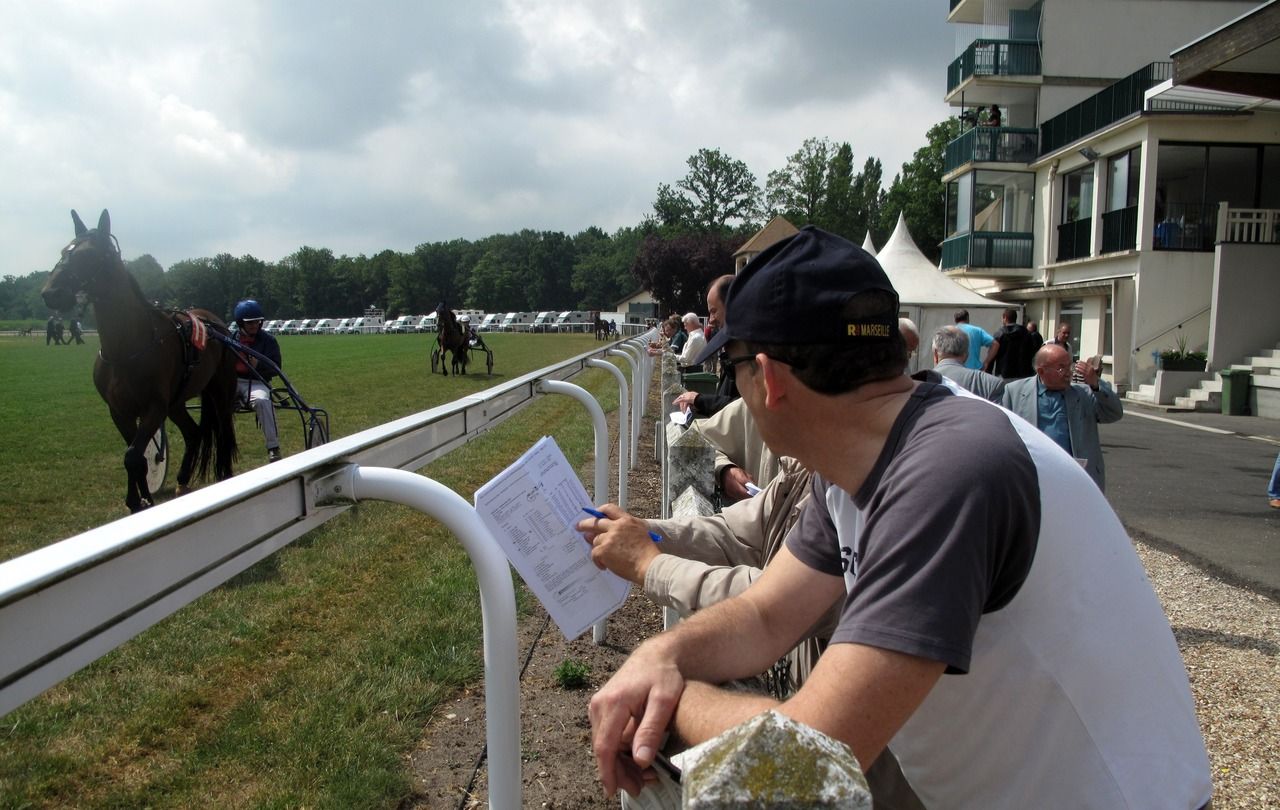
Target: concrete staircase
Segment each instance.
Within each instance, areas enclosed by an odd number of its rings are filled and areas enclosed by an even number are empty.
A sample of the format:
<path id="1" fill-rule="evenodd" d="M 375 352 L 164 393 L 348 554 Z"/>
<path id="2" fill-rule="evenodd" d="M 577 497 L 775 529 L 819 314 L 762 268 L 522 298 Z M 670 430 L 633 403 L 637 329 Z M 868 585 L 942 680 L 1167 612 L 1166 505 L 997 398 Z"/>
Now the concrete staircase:
<path id="1" fill-rule="evenodd" d="M 1154 383 L 1140 385 L 1126 394 L 1125 399 L 1140 404 L 1176 411 L 1192 411 L 1219 412 L 1221 408 L 1222 376 L 1216 371 L 1211 378 L 1201 382 L 1182 396 L 1174 396 L 1172 405 L 1161 405 L 1156 402 L 1156 387 Z M 1229 365 L 1230 369 L 1251 371 L 1255 378 L 1264 374 L 1271 378 L 1280 379 L 1280 343 L 1275 348 L 1244 358 L 1241 362 Z"/>

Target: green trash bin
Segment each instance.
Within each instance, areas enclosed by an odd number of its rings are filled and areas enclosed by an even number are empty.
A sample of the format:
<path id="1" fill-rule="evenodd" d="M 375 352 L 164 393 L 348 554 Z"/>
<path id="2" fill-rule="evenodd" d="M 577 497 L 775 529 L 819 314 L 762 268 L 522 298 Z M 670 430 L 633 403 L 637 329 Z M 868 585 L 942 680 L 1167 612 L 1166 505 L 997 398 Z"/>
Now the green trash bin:
<path id="1" fill-rule="evenodd" d="M 718 375 L 706 372 L 687 372 L 682 375 L 682 383 L 687 390 L 703 394 L 714 394 L 718 384 Z"/>
<path id="2" fill-rule="evenodd" d="M 1251 371 L 1240 369 L 1227 369 L 1219 372 L 1222 379 L 1221 406 L 1221 414 L 1226 415 L 1242 415 L 1248 413 L 1249 393 L 1251 382 Z"/>

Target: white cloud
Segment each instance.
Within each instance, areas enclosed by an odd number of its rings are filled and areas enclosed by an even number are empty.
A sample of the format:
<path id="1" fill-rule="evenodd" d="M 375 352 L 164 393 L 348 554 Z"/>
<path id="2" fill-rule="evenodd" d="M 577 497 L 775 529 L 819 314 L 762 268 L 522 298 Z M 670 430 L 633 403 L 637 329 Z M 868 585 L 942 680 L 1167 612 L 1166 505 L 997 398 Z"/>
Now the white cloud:
<path id="1" fill-rule="evenodd" d="M 761 182 L 810 136 L 851 142 L 857 161 L 879 156 L 888 181 L 947 111 L 940 99 L 953 41 L 936 0 L 811 0 L 800 4 L 747 0 L 694 4 L 673 0 L 628 0 L 607 4 L 575 0 L 490 0 L 464 5 L 317 0 L 306 7 L 246 0 L 74 4 L 49 0 L 10 16 L 0 31 L 0 239 L 6 247 L 0 275 L 49 268 L 70 232 L 69 207 L 90 218 L 109 207 L 127 257 L 151 252 L 162 264 L 225 252 L 275 260 L 304 244 L 346 253 L 406 250 L 421 242 L 533 228 L 573 231 L 635 224 L 649 210 L 657 184 L 683 177 L 686 158 L 704 146 L 745 161 Z"/>

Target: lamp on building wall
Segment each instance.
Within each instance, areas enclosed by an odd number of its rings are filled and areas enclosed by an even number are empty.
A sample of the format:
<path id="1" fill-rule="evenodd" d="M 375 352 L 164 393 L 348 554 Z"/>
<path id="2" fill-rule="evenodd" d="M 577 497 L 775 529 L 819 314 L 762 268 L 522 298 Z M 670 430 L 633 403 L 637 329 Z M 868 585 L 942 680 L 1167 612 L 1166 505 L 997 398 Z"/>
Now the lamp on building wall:
<path id="1" fill-rule="evenodd" d="M 1097 160 L 1100 156 L 1098 152 L 1090 147 L 1086 146 L 1079 149 L 1079 153 L 1088 160 L 1092 162 Z"/>

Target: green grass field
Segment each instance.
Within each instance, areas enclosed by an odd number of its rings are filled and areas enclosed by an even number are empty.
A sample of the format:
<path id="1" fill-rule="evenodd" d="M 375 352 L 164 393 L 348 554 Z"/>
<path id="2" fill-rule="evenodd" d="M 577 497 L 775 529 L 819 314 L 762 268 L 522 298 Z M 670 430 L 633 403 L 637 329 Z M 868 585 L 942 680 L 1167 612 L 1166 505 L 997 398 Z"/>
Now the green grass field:
<path id="1" fill-rule="evenodd" d="M 196 602 L 0 721 L 0 808 L 150 806 L 393 807 L 410 792 L 403 761 L 433 705 L 482 673 L 479 607 L 471 565 L 455 539 L 435 522 L 402 506 L 362 503 Z M 83 346 L 45 347 L 42 338 L 0 338 L 0 432 L 0 559 L 7 559 L 125 515 L 122 445 L 90 380 L 96 337 Z M 496 374 L 446 378 L 428 373 L 428 336 L 282 336 L 286 373 L 310 404 L 328 409 L 335 438 L 446 402 L 597 347 L 590 336 L 492 335 Z M 554 435 L 575 466 L 589 457 L 593 438 L 581 405 L 565 397 L 545 397 L 502 425 L 421 471 L 470 499 L 474 490 L 543 435 Z M 266 462 L 260 434 L 248 414 L 236 417 L 243 470 Z M 611 410 L 618 404 L 613 376 L 595 369 L 574 378 Z M 281 420 L 285 451 L 303 449 L 298 422 Z M 172 497 L 174 463 L 160 498 Z"/>

